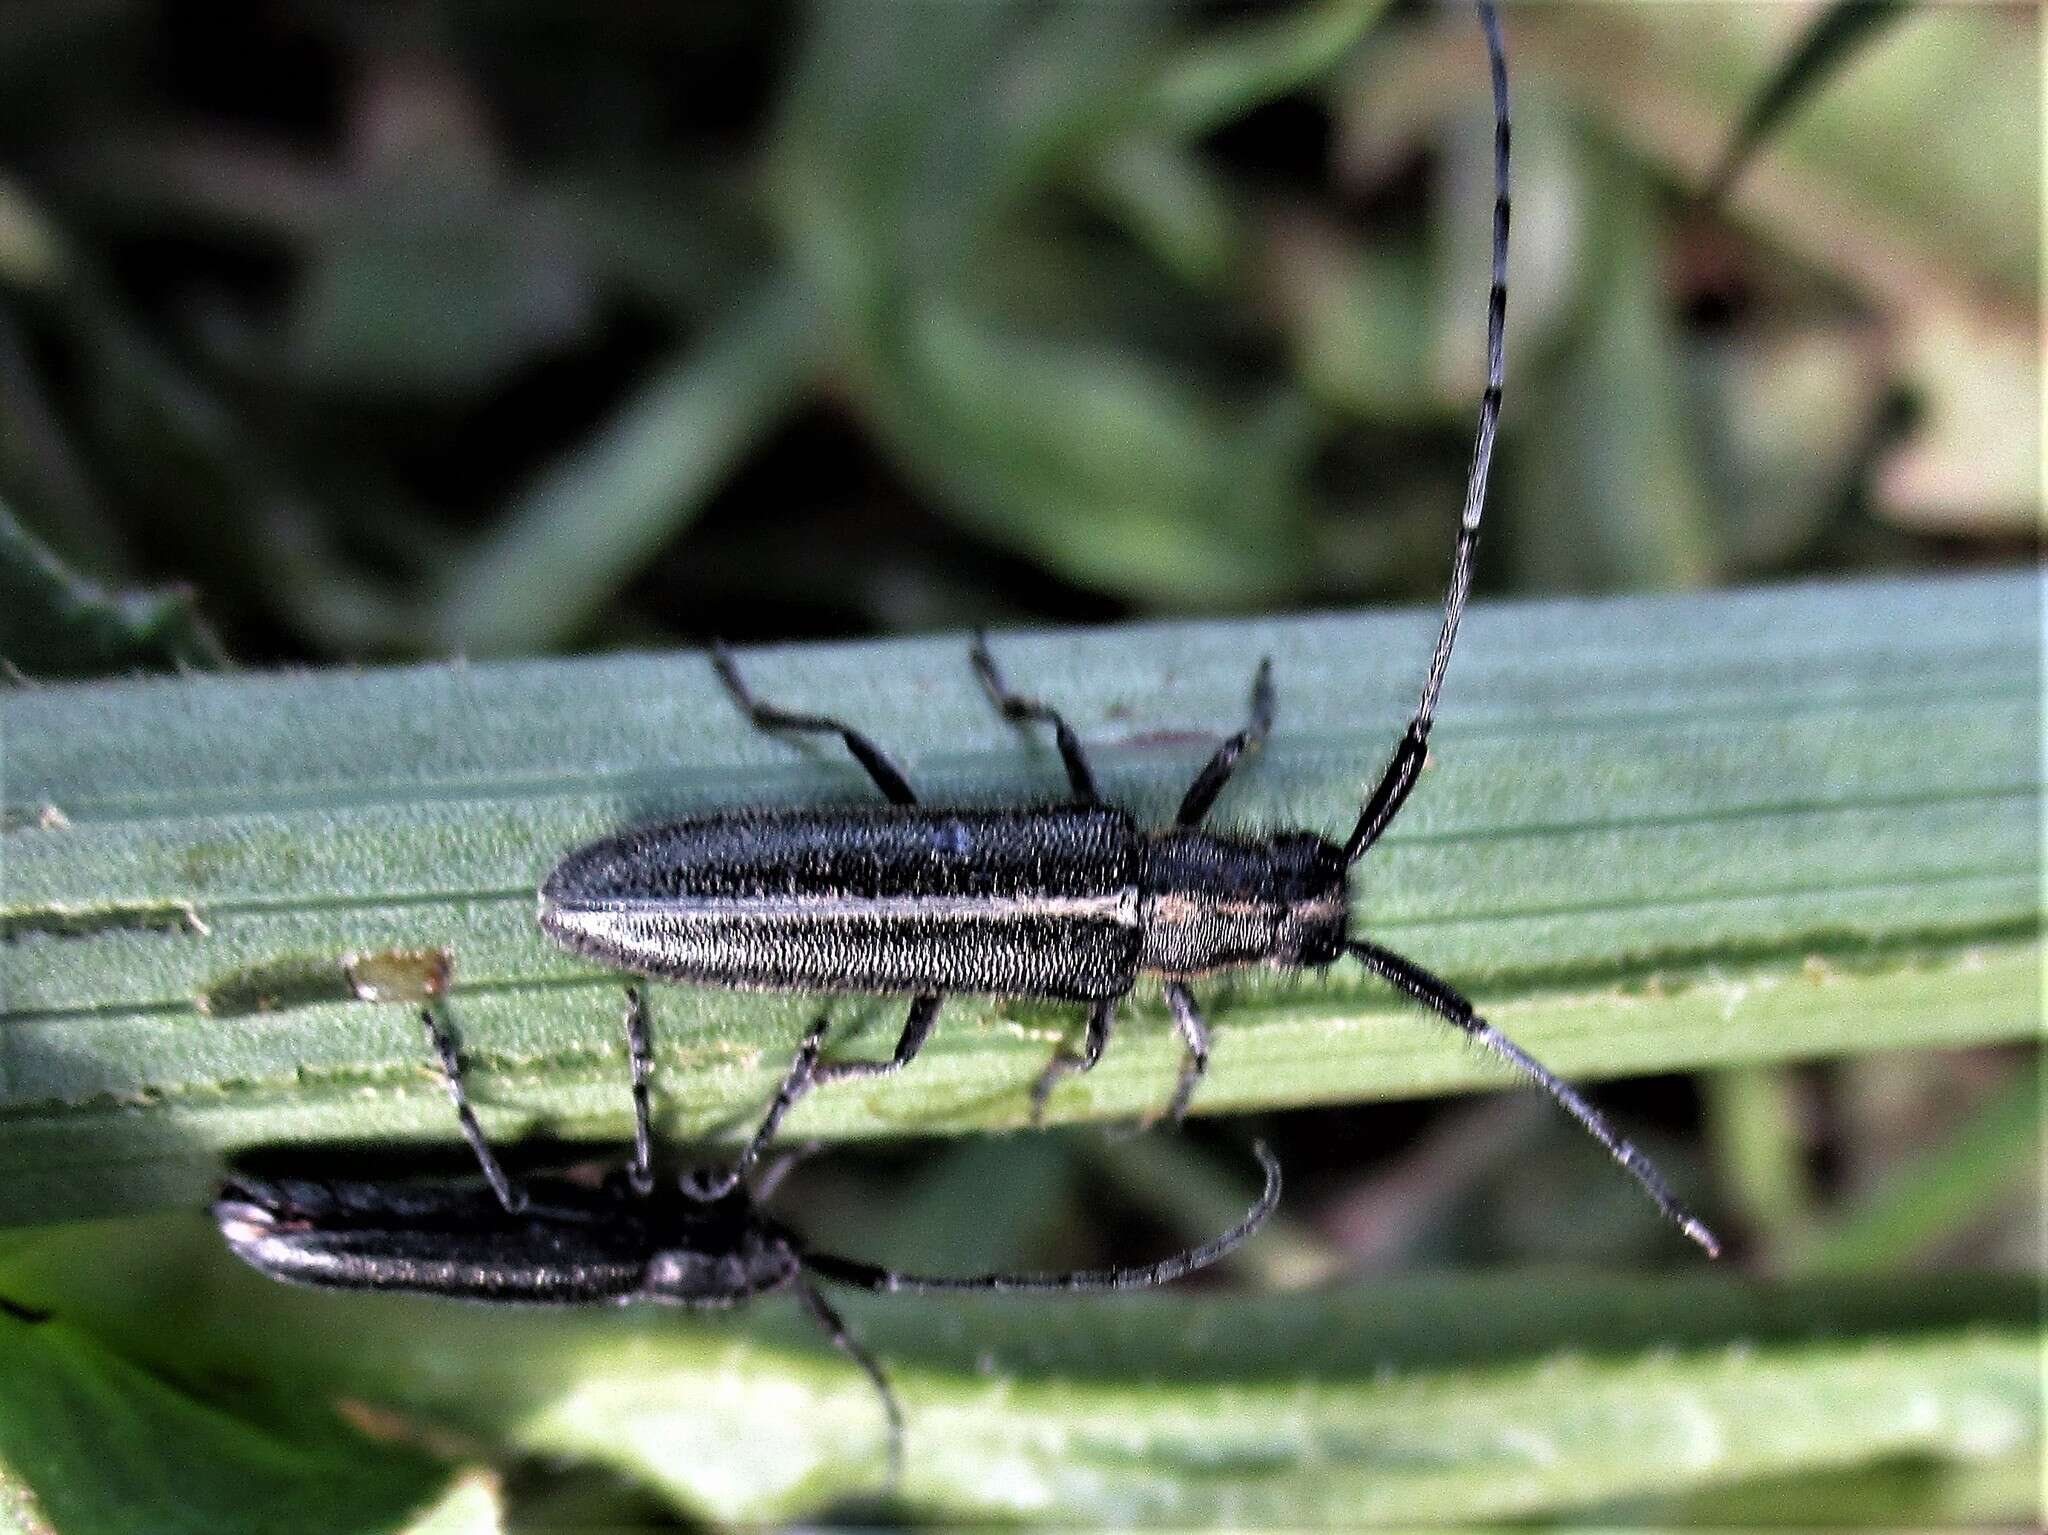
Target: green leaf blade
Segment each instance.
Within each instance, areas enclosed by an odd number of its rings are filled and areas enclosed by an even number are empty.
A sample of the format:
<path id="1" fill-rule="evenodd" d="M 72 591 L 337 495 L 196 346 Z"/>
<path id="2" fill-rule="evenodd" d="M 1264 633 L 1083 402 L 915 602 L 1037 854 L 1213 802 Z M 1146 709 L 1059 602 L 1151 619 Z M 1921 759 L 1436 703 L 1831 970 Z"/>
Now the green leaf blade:
<path id="1" fill-rule="evenodd" d="M 1647 1519 L 1716 1491 L 1912 1463 L 1958 1476 L 1993 1474 L 2041 1446 L 2038 1304 L 2032 1280 L 1955 1275 L 1936 1287 L 1915 1276 L 1762 1283 L 1705 1273 L 1675 1280 L 1529 1271 L 1496 1277 L 1412 1279 L 1254 1298 L 1184 1293 L 1085 1299 L 847 1297 L 847 1316 L 893 1376 L 908 1414 L 906 1508 L 928 1519 L 1281 1527 L 1555 1517 L 1625 1505 Z M 549 1314 L 287 1290 L 238 1269 L 198 1226 L 151 1221 L 115 1235 L 105 1286 L 142 1261 L 165 1298 L 146 1325 L 113 1313 L 114 1336 L 147 1360 L 171 1354 L 241 1378 L 366 1402 L 434 1441 L 606 1466 L 664 1492 L 681 1510 L 730 1523 L 786 1518 L 877 1494 L 882 1474 L 883 1414 L 865 1378 L 817 1337 L 798 1308 L 769 1301 L 741 1315 Z M 65 1262 L 74 1273 L 106 1236 L 85 1234 Z"/>
<path id="2" fill-rule="evenodd" d="M 0 1515 L 24 1530 L 89 1531 L 97 1535 L 174 1535 L 181 1531 L 256 1535 L 281 1529 L 356 1535 L 410 1528 L 410 1515 L 433 1496 L 445 1474 L 430 1457 L 353 1433 L 309 1403 L 298 1412 L 295 1431 L 282 1431 L 274 1401 L 269 1424 L 259 1426 L 157 1377 L 92 1336 L 56 1320 L 31 1326 L 0 1314 Z"/>
<path id="3" fill-rule="evenodd" d="M 7 696 L 6 1011 L 0 1018 L 0 1219 L 140 1207 L 203 1189 L 213 1157 L 255 1142 L 453 1135 L 405 1006 L 336 1000 L 346 956 L 388 948 L 447 950 L 485 1122 L 496 1132 L 624 1133 L 621 982 L 553 948 L 532 924 L 532 892 L 555 857 L 624 823 L 750 804 L 870 804 L 873 792 L 843 758 L 751 732 L 694 655 L 50 689 Z M 1483 607 L 1473 614 L 1424 781 L 1403 821 L 1353 878 L 1357 921 L 1475 992 L 1497 1022 L 1561 1073 L 1592 1077 L 2030 1037 L 2039 940 L 2034 578 L 2025 573 L 1667 599 Z M 1282 689 L 1279 729 L 1217 807 L 1220 827 L 1343 831 L 1398 732 L 1432 621 L 1413 613 L 1001 637 L 1010 674 L 1060 701 L 1096 756 L 1111 798 L 1160 824 L 1216 738 L 1240 719 L 1252 661 L 1270 653 Z M 1314 976 L 1243 972 L 1204 989 L 1219 1046 L 1198 1107 L 1212 1112 L 1496 1085 L 1499 1073 L 1346 966 Z M 991 717 L 954 637 L 766 653 L 746 663 L 763 695 L 856 718 L 898 754 L 931 802 L 1016 804 L 1060 794 L 1048 747 Z M 1029 1081 L 1075 1020 L 1055 1005 L 951 999 L 929 1052 L 900 1082 L 820 1094 L 800 1108 L 791 1133 L 832 1137 L 1016 1127 Z M 654 996 L 665 1130 L 721 1134 L 767 1091 L 816 1007 L 815 1000 L 664 986 Z M 1159 997 L 1141 987 L 1102 1067 L 1054 1097 L 1055 1119 L 1121 1118 L 1158 1107 L 1179 1051 Z M 895 1035 L 901 1001 L 842 1000 L 837 1050 L 873 1054 Z M 304 983 L 271 1012 L 259 1000 L 280 974 Z"/>

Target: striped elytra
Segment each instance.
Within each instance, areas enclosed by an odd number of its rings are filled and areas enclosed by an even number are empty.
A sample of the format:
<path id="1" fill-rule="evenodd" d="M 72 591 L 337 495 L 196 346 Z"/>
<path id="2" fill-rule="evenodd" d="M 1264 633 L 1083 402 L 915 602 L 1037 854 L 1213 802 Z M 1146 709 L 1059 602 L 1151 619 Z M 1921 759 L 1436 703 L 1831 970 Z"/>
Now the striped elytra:
<path id="1" fill-rule="evenodd" d="M 1127 995 L 1141 974 L 1184 977 L 1257 961 L 1328 964 L 1343 950 L 1346 912 L 1342 851 L 1317 837 L 1239 840 L 1185 828 L 1141 833 L 1128 813 L 1101 804 L 991 811 L 922 809 L 745 813 L 688 820 L 624 833 L 580 848 L 555 867 L 539 891 L 539 924 L 564 947 L 660 979 L 735 987 L 850 992 L 958 992 L 1096 1002 Z"/>

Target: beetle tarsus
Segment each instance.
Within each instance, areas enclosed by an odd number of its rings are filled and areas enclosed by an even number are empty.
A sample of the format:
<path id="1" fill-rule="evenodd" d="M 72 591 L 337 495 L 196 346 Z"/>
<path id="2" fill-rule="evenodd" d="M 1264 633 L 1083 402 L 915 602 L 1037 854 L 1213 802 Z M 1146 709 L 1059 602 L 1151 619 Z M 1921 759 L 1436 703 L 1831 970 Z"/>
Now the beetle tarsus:
<path id="1" fill-rule="evenodd" d="M 1042 1125 L 1051 1093 L 1062 1078 L 1091 1071 L 1099 1061 L 1106 1047 L 1119 999 L 1112 998 L 1093 1004 L 1088 1018 L 1082 1048 L 1078 1055 L 1061 1050 L 1053 1056 L 1034 1083 L 1031 1096 L 1033 1127 Z"/>

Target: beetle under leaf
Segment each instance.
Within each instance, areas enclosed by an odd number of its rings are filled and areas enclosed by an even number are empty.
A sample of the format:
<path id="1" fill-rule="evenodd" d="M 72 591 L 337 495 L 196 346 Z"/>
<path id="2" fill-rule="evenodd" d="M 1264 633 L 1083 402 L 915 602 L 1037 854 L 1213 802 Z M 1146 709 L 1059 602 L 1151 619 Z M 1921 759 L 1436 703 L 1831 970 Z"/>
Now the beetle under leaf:
<path id="1" fill-rule="evenodd" d="M 1257 1232 L 1276 1207 L 1282 1183 L 1278 1163 L 1262 1143 L 1253 1146 L 1266 1178 L 1263 1192 L 1237 1225 L 1213 1240 L 1150 1264 L 1049 1274 L 913 1275 L 850 1257 L 812 1251 L 798 1234 L 765 1213 L 748 1175 L 768 1148 L 789 1108 L 816 1083 L 826 1020 L 812 1027 L 756 1132 L 733 1165 L 663 1181 L 655 1173 L 648 1094 L 653 1054 L 644 997 L 633 988 L 626 1018 L 635 1111 L 635 1145 L 631 1159 L 594 1184 L 565 1177 L 513 1179 L 489 1146 L 468 1100 L 458 1048 L 432 1006 L 421 1011 L 422 1024 L 484 1179 L 328 1179 L 234 1176 L 220 1191 L 212 1212 L 231 1252 L 274 1279 L 322 1288 L 424 1294 L 484 1303 L 561 1306 L 657 1303 L 698 1309 L 728 1307 L 789 1289 L 875 1385 L 887 1416 L 890 1482 L 901 1474 L 903 1417 L 886 1375 L 812 1281 L 817 1280 L 878 1292 L 1080 1293 L 1153 1288 L 1212 1264 Z"/>

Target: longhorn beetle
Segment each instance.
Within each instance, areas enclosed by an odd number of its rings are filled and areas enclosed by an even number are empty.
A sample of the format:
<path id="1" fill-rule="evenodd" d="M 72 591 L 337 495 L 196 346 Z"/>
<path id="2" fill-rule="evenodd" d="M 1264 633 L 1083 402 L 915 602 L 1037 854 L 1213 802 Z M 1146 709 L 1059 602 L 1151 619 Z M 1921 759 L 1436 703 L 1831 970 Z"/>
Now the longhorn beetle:
<path id="1" fill-rule="evenodd" d="M 635 1126 L 632 1159 L 595 1184 L 562 1178 L 513 1180 L 489 1147 L 467 1097 L 458 1047 L 430 1005 L 420 1016 L 460 1124 L 485 1180 L 319 1181 L 301 1178 L 231 1177 L 212 1207 L 230 1251 L 274 1279 L 314 1287 L 426 1294 L 494 1304 L 623 1305 L 643 1301 L 700 1309 L 733 1307 L 764 1294 L 791 1288 L 828 1335 L 868 1376 L 880 1396 L 889 1429 L 889 1481 L 900 1476 L 903 1421 L 899 1404 L 879 1364 L 855 1339 L 811 1279 L 885 1293 L 984 1292 L 1082 1293 L 1156 1287 L 1214 1263 L 1255 1233 L 1277 1205 L 1282 1181 L 1278 1163 L 1262 1143 L 1252 1145 L 1266 1178 L 1263 1192 L 1238 1224 L 1217 1238 L 1148 1265 L 1041 1274 L 940 1277 L 904 1274 L 853 1258 L 812 1251 L 796 1233 L 764 1214 L 756 1201 L 772 1188 L 773 1170 L 754 1189 L 746 1180 L 788 1110 L 814 1083 L 827 1020 L 812 1026 L 760 1125 L 736 1161 L 718 1173 L 699 1169 L 666 1184 L 655 1177 L 649 1107 L 652 1049 L 644 998 L 632 987 L 626 1017 Z"/>
<path id="2" fill-rule="evenodd" d="M 1487 325 L 1487 375 L 1440 631 L 1414 714 L 1350 833 L 1340 845 L 1306 830 L 1253 839 L 1208 833 L 1201 824 L 1240 761 L 1268 737 L 1276 703 L 1269 660 L 1255 671 L 1248 724 L 1222 742 L 1187 790 L 1171 828 L 1142 832 L 1124 811 L 1104 804 L 1079 738 L 1054 707 L 1010 689 L 981 636 L 969 658 L 992 703 L 1007 720 L 1051 727 L 1075 803 L 995 812 L 922 808 L 903 772 L 869 738 L 838 718 L 789 711 L 754 698 L 728 651 L 714 646 L 711 664 L 738 705 L 761 730 L 837 735 L 891 805 L 874 811 L 738 812 L 628 831 L 570 852 L 539 888 L 538 923 L 569 949 L 647 976 L 733 987 L 912 994 L 908 1016 L 891 1059 L 821 1066 L 819 1081 L 894 1073 L 918 1055 L 946 992 L 1042 997 L 1086 1004 L 1090 1010 L 1080 1053 L 1057 1052 L 1033 1087 L 1035 1120 L 1061 1076 L 1090 1069 L 1105 1049 L 1117 1007 L 1142 974 L 1159 978 L 1183 1039 L 1186 1057 L 1166 1114 L 1182 1115 L 1209 1061 L 1209 1031 L 1187 982 L 1216 970 L 1262 962 L 1283 968 L 1324 968 L 1347 955 L 1539 1085 L 1622 1165 L 1687 1236 L 1714 1255 L 1716 1238 L 1675 1199 L 1652 1164 L 1573 1090 L 1481 1018 L 1459 991 L 1406 958 L 1350 933 L 1346 873 L 1385 833 L 1417 782 L 1471 581 L 1503 388 L 1510 144 L 1506 61 L 1495 5 L 1479 0 L 1495 109 L 1493 244 Z"/>

